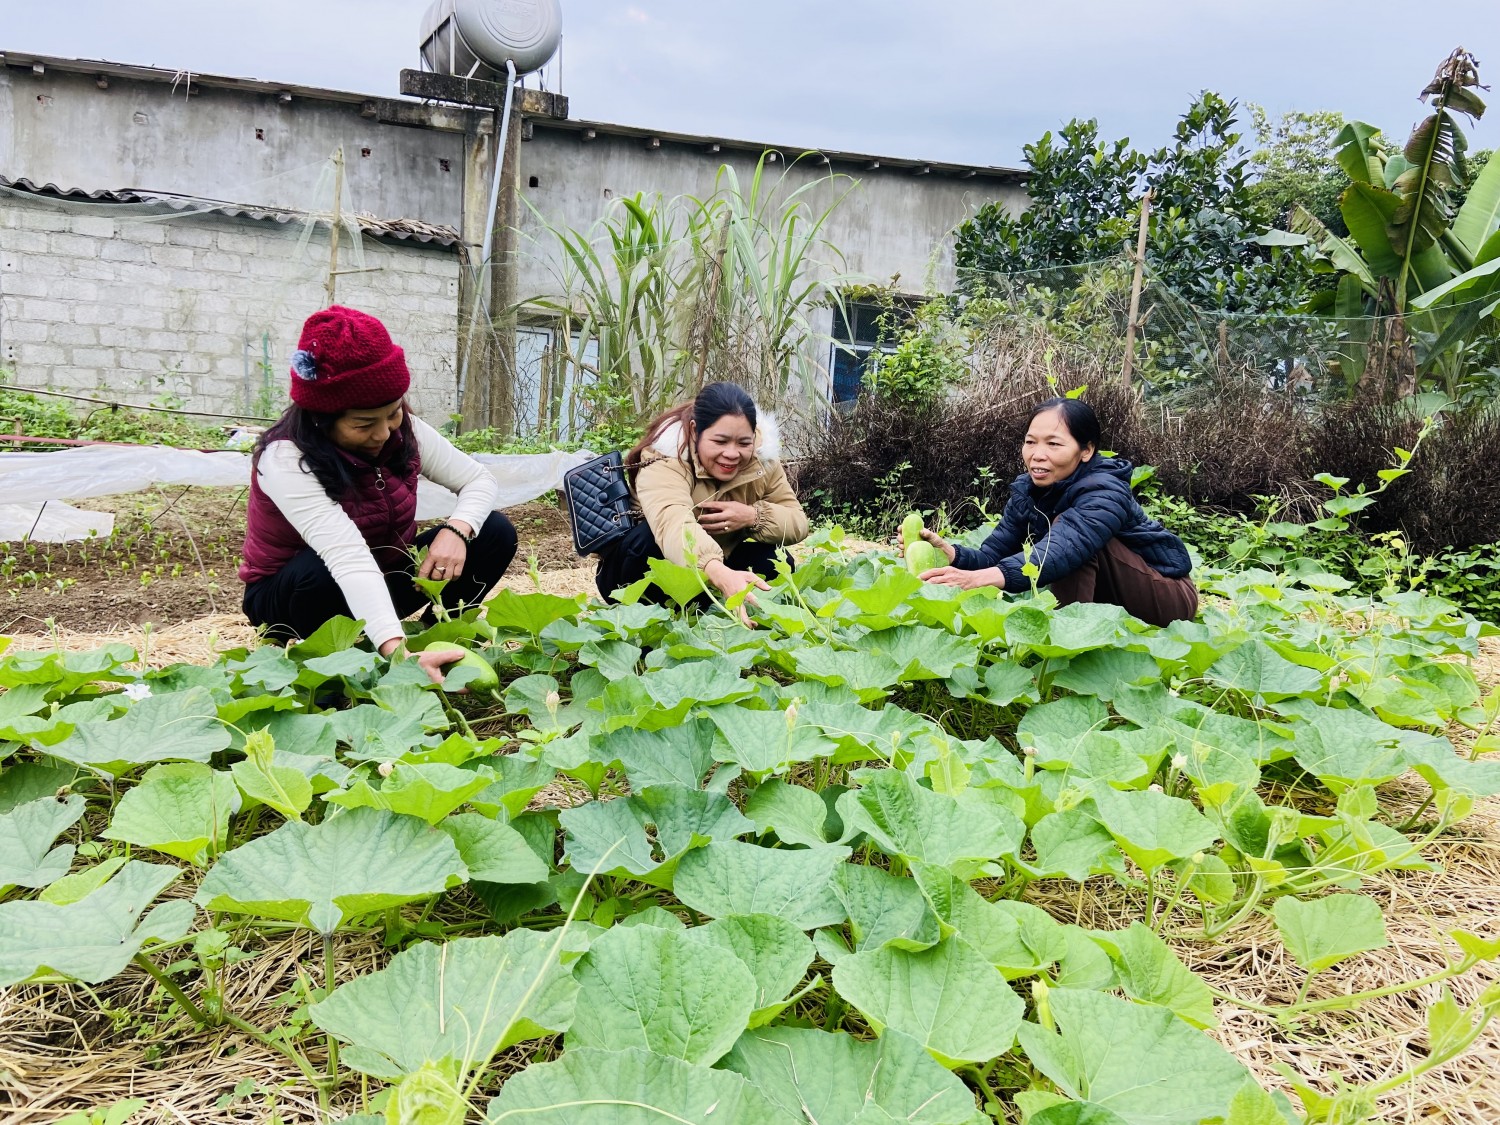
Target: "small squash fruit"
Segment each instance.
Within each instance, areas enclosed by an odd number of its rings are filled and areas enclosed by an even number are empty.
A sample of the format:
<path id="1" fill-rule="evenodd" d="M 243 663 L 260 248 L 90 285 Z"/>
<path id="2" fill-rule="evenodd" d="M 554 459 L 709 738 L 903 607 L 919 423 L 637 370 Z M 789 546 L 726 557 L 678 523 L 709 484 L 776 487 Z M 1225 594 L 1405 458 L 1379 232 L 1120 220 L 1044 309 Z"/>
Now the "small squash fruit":
<path id="1" fill-rule="evenodd" d="M 458 672 L 454 686 L 468 687 L 471 691 L 496 690 L 499 684 L 498 674 L 490 664 L 477 654 L 454 642 L 437 641 L 427 644 L 424 651 L 441 653 L 448 652 L 462 653 L 461 659 L 447 666 L 446 684 Z"/>
<path id="2" fill-rule="evenodd" d="M 902 524 L 902 538 L 907 569 L 912 575 L 919 575 L 927 571 L 948 565 L 948 559 L 945 553 L 922 538 L 923 521 L 920 513 L 913 512 L 906 517 Z"/>

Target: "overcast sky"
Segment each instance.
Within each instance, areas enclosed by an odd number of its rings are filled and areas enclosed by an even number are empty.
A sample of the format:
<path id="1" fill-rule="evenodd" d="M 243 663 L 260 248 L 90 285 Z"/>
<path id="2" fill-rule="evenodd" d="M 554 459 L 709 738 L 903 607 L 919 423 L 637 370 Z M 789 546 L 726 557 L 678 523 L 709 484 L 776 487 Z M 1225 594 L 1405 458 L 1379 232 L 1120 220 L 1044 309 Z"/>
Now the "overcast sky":
<path id="1" fill-rule="evenodd" d="M 547 85 L 570 96 L 575 118 L 765 142 L 977 164 L 1020 164 L 1022 145 L 1073 117 L 1097 117 L 1104 137 L 1130 136 L 1140 148 L 1161 145 L 1195 92 L 1205 88 L 1272 110 L 1335 108 L 1403 138 L 1423 110 L 1415 97 L 1451 48 L 1462 44 L 1479 56 L 1482 78 L 1500 80 L 1500 4 L 1495 0 L 1449 0 L 1438 6 L 1376 0 L 1357 5 L 1319 0 L 963 0 L 762 0 L 728 3 L 718 0 L 563 0 L 564 40 L 560 66 L 551 66 Z M 401 67 L 416 65 L 419 25 L 427 0 L 0 0 L 0 49 L 141 64 L 381 94 L 395 94 Z M 1475 148 L 1500 145 L 1500 106 L 1470 134 Z"/>

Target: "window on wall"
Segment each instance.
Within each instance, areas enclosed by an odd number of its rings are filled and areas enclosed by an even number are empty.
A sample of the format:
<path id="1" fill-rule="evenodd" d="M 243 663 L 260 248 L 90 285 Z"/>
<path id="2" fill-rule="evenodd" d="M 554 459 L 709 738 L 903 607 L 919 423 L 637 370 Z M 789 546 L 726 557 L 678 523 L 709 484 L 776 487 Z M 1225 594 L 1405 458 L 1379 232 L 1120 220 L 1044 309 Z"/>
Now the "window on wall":
<path id="1" fill-rule="evenodd" d="M 595 377 L 589 365 L 597 361 L 597 340 L 582 341 L 575 333 L 570 350 L 561 345 L 559 328 L 551 321 L 534 321 L 518 325 L 516 333 L 516 427 L 519 434 L 539 434 L 561 439 L 577 438 L 587 424 L 587 403 L 583 393 Z M 570 352 L 586 366 L 576 366 L 567 359 Z"/>
<path id="2" fill-rule="evenodd" d="M 897 335 L 910 319 L 916 303 L 915 298 L 897 297 L 890 303 L 846 299 L 842 309 L 834 308 L 830 363 L 832 400 L 835 404 L 852 403 L 860 393 L 871 356 L 876 352 L 893 352 Z"/>

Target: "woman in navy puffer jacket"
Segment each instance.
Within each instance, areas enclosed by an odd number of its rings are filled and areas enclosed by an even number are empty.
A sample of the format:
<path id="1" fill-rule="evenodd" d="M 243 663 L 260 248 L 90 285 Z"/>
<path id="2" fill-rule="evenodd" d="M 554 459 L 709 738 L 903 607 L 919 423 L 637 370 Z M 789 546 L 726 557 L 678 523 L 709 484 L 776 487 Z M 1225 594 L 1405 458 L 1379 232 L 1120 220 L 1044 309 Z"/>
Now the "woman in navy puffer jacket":
<path id="1" fill-rule="evenodd" d="M 1198 594 L 1189 574 L 1192 565 L 1183 543 L 1157 521 L 1146 516 L 1132 494 L 1130 461 L 1097 456 L 1101 430 L 1093 409 L 1080 400 L 1056 398 L 1043 403 L 1033 411 L 1021 453 L 1026 469 L 1014 482 L 1000 524 L 978 549 L 953 546 L 926 529 L 922 537 L 946 553 L 951 565 L 923 572 L 923 580 L 966 588 L 988 585 L 1013 590 L 1030 588 L 1031 581 L 1022 571 L 1028 560 L 1040 569 L 1035 584 L 1050 588 L 1061 603 L 1104 602 L 1120 605 L 1137 618 L 1159 627 L 1196 615 Z"/>

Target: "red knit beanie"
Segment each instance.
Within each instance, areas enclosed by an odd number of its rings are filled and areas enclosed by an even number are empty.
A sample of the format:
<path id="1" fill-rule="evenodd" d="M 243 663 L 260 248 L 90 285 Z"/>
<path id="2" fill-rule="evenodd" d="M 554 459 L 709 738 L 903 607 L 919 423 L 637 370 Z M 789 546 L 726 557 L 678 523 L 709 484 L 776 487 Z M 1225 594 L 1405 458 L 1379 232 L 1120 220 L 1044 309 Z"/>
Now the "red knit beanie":
<path id="1" fill-rule="evenodd" d="M 292 401 L 306 410 L 333 415 L 349 409 L 363 409 L 388 404 L 402 398 L 410 386 L 410 377 L 403 350 L 393 343 L 384 325 L 376 318 L 344 306 L 331 306 L 313 314 L 305 323 L 299 341 L 299 349 L 292 357 L 290 395 Z"/>

